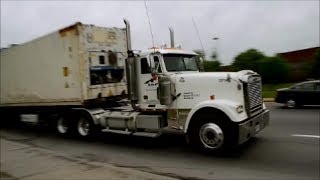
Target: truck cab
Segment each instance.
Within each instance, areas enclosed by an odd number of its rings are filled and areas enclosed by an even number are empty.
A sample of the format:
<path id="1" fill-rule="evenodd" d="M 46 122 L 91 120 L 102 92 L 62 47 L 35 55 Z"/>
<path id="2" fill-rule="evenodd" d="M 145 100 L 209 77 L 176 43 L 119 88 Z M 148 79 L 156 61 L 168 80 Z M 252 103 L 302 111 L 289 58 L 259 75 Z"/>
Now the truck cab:
<path id="1" fill-rule="evenodd" d="M 160 93 L 165 93 L 159 89 L 159 79 L 163 79 L 165 77 L 174 79 L 175 76 L 179 74 L 190 74 L 199 73 L 199 71 L 195 59 L 196 53 L 189 51 L 179 49 L 175 48 L 165 48 L 161 49 L 157 48 L 152 48 L 139 54 L 139 58 L 137 60 L 137 68 L 138 92 L 139 96 L 138 103 L 142 109 L 163 109 L 174 108 L 170 103 L 161 102 Z M 170 95 L 174 96 L 174 92 L 170 92 L 166 100 L 170 100 L 171 99 Z M 170 87 L 172 86 L 170 83 Z"/>
<path id="2" fill-rule="evenodd" d="M 197 54 L 191 51 L 184 50 L 177 48 L 152 48 L 146 51 L 141 52 L 134 57 L 134 71 L 127 71 L 129 95 L 134 103 L 137 111 L 150 114 L 161 114 L 168 128 L 180 130 L 187 134 L 190 143 L 203 150 L 209 151 L 213 151 L 232 144 L 240 144 L 246 141 L 268 125 L 269 119 L 269 112 L 266 108 L 263 102 L 261 90 L 262 89 L 261 78 L 258 74 L 250 70 L 245 70 L 237 72 L 199 72 L 195 58 Z"/>

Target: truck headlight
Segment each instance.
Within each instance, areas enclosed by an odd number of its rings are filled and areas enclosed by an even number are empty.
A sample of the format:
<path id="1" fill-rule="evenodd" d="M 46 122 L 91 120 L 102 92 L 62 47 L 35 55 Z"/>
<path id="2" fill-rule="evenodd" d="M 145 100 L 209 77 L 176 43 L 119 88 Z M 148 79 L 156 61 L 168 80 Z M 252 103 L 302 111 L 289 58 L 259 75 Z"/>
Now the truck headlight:
<path id="1" fill-rule="evenodd" d="M 236 111 L 239 113 L 241 113 L 245 110 L 244 109 L 243 105 L 240 105 L 236 107 Z"/>

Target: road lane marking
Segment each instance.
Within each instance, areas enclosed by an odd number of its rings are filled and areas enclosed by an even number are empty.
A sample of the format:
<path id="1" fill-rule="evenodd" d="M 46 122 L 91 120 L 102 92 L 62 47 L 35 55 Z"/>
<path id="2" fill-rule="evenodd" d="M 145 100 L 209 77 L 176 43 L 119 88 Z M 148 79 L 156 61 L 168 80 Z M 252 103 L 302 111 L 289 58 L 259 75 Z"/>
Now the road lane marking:
<path id="1" fill-rule="evenodd" d="M 320 136 L 314 135 L 309 135 L 297 134 L 293 134 L 290 136 L 301 137 L 307 137 L 316 138 L 320 139 Z"/>

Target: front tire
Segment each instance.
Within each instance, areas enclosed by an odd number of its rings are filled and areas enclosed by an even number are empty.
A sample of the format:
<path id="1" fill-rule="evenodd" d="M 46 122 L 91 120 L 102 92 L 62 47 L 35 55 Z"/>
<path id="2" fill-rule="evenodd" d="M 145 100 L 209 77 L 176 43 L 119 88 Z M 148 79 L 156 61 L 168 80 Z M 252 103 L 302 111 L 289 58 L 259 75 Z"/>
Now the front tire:
<path id="1" fill-rule="evenodd" d="M 190 127 L 191 128 L 187 135 L 191 146 L 197 150 L 202 152 L 209 153 L 214 153 L 221 152 L 229 148 L 233 143 L 235 139 L 234 133 L 236 132 L 232 125 L 228 126 L 228 119 L 224 115 L 210 114 L 203 114 L 205 115 L 200 115 L 196 117 L 192 120 L 193 122 Z"/>
<path id="2" fill-rule="evenodd" d="M 288 100 L 287 98 L 286 104 L 285 104 L 287 108 L 293 109 L 294 108 L 300 108 L 301 106 L 301 104 L 297 102 L 294 98 L 289 98 Z"/>
<path id="3" fill-rule="evenodd" d="M 215 150 L 213 149 L 218 149 L 223 145 L 224 141 L 224 134 L 221 128 L 221 127 L 214 123 L 210 122 L 204 124 L 200 127 L 199 134 L 200 140 L 202 144 L 205 148 Z"/>

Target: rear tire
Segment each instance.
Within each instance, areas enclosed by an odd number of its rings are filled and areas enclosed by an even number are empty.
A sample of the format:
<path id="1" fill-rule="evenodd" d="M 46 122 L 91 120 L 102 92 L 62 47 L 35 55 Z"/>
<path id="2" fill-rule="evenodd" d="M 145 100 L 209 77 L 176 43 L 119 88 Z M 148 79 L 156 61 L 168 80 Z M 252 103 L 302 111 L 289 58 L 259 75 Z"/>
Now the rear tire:
<path id="1" fill-rule="evenodd" d="M 78 119 L 77 123 L 76 124 L 76 131 L 78 136 L 85 139 L 95 137 L 98 133 L 100 128 L 96 125 L 94 123 L 92 117 L 88 115 L 83 113 Z"/>
<path id="2" fill-rule="evenodd" d="M 61 135 L 65 135 L 69 134 L 70 130 L 70 123 L 66 117 L 59 117 L 56 122 L 56 131 Z"/>
<path id="3" fill-rule="evenodd" d="M 82 116 L 83 117 L 80 117 L 77 123 L 77 131 L 79 135 L 80 136 L 84 137 L 88 137 L 90 134 L 92 124 L 88 118 L 86 118 Z"/>

